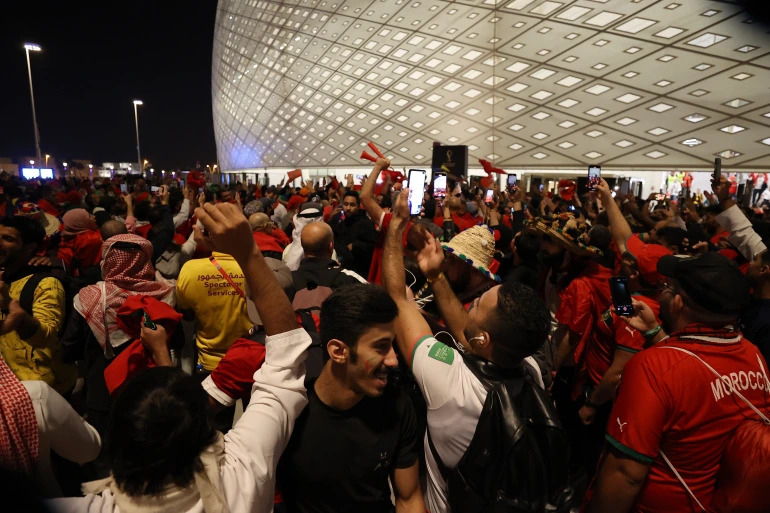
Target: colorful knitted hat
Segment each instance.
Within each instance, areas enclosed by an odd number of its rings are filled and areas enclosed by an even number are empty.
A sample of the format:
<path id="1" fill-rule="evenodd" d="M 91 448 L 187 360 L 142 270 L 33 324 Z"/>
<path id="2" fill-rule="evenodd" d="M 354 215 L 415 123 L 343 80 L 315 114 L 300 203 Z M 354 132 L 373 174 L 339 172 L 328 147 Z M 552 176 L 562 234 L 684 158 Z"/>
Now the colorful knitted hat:
<path id="1" fill-rule="evenodd" d="M 15 215 L 29 217 L 38 222 L 45 230 L 46 237 L 49 237 L 59 231 L 61 223 L 56 217 L 42 210 L 37 204 L 30 202 L 20 202 L 17 206 Z"/>
<path id="2" fill-rule="evenodd" d="M 530 227 L 541 233 L 550 237 L 553 241 L 561 246 L 565 249 L 581 256 L 602 256 L 602 250 L 595 246 L 589 244 L 588 234 L 589 226 L 584 222 L 578 221 L 572 213 L 562 213 L 550 219 L 546 219 L 538 217 L 529 222 Z"/>
<path id="3" fill-rule="evenodd" d="M 477 225 L 463 231 L 457 235 L 448 243 L 442 243 L 444 249 L 491 279 L 499 283 L 501 280 L 499 276 L 493 273 L 489 268 L 494 265 L 495 242 L 494 236 L 490 229 L 485 225 Z"/>

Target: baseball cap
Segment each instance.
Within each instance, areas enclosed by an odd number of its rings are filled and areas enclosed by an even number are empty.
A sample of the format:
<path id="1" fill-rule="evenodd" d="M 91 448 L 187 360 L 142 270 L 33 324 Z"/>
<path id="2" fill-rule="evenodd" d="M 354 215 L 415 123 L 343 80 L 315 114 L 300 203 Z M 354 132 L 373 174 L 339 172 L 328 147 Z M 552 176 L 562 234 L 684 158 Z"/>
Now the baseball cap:
<path id="1" fill-rule="evenodd" d="M 702 255 L 683 258 L 671 255 L 664 256 L 658 261 L 657 269 L 662 275 L 676 279 L 693 302 L 709 311 L 717 313 L 737 313 L 750 303 L 750 286 L 748 280 L 735 263 L 725 257 L 714 252 L 709 252 Z"/>
<path id="2" fill-rule="evenodd" d="M 660 244 L 648 244 L 641 241 L 638 234 L 633 234 L 625 241 L 626 250 L 637 260 L 637 267 L 642 278 L 650 285 L 655 285 L 663 279 L 663 275 L 659 273 L 657 268 L 658 262 L 661 258 L 668 255 L 672 255 L 672 252 Z"/>

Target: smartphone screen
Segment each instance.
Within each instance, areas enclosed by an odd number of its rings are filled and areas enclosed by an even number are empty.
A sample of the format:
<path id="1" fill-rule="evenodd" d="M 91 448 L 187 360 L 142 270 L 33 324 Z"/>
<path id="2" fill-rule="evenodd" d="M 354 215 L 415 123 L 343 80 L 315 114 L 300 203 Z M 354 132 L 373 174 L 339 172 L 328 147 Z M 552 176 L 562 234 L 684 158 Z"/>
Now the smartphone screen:
<path id="1" fill-rule="evenodd" d="M 588 171 L 588 190 L 596 190 L 596 186 L 597 186 L 599 182 L 599 178 L 601 177 L 601 166 L 589 166 Z"/>
<path id="2" fill-rule="evenodd" d="M 445 199 L 447 194 L 447 177 L 445 173 L 435 173 L 433 179 L 433 195 L 435 199 Z"/>
<path id="3" fill-rule="evenodd" d="M 714 178 L 716 183 L 718 184 L 721 180 L 721 158 L 715 158 L 714 165 Z"/>
<path id="4" fill-rule="evenodd" d="M 151 186 L 151 192 L 153 193 L 157 193 L 159 189 L 159 187 L 157 186 Z"/>
<path id="5" fill-rule="evenodd" d="M 610 284 L 611 294 L 616 313 L 621 316 L 632 316 L 634 312 L 630 291 L 628 285 L 628 279 L 625 277 L 611 277 L 609 280 Z"/>
<path id="6" fill-rule="evenodd" d="M 127 194 L 128 192 L 127 186 L 125 183 L 121 183 L 120 185 L 120 189 L 123 194 Z"/>
<path id="7" fill-rule="evenodd" d="M 422 207 L 426 174 L 425 170 L 410 169 L 408 178 L 410 215 L 419 215 Z"/>
<path id="8" fill-rule="evenodd" d="M 494 190 L 492 189 L 487 189 L 485 195 L 485 203 L 490 204 L 492 204 L 494 200 Z"/>
<path id="9" fill-rule="evenodd" d="M 517 184 L 517 175 L 515 174 L 509 174 L 507 177 L 507 187 L 509 192 L 512 192 L 515 188 Z"/>

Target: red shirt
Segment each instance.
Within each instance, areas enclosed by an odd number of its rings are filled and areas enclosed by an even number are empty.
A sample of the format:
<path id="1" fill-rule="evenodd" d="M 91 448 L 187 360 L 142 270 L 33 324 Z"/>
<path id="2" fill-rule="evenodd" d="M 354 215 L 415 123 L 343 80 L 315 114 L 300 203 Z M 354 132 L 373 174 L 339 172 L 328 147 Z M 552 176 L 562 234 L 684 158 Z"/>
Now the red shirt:
<path id="1" fill-rule="evenodd" d="M 611 303 L 611 297 L 609 285 L 609 279 L 614 271 L 591 261 L 586 267 L 586 271 L 575 279 L 560 293 L 561 301 L 559 308 L 556 314 L 556 320 L 561 324 L 567 325 L 571 331 L 582 336 L 574 352 L 574 362 L 581 363 L 586 345 L 594 337 L 594 327 Z"/>
<path id="2" fill-rule="evenodd" d="M 211 378 L 218 389 L 234 400 L 241 399 L 247 402 L 249 401 L 255 373 L 261 366 L 265 359 L 265 345 L 247 339 L 239 338 L 232 344 L 211 374 Z"/>
<path id="3" fill-rule="evenodd" d="M 378 239 L 375 245 L 368 275 L 367 281 L 381 286 L 382 280 L 382 258 L 384 254 L 384 247 L 385 239 L 390 222 L 393 214 L 388 212 L 383 214 L 381 218 L 379 229 Z M 407 244 L 407 235 L 413 224 L 409 222 L 403 236 L 402 243 L 402 247 L 405 248 Z"/>
<path id="4" fill-rule="evenodd" d="M 466 211 L 464 215 L 460 216 L 455 213 L 451 213 L 452 220 L 459 230 L 461 232 L 472 227 L 483 223 L 483 218 L 474 216 Z M 434 223 L 440 227 L 443 226 L 444 218 L 442 214 L 434 218 Z"/>
<path id="5" fill-rule="evenodd" d="M 253 237 L 258 247 L 262 252 L 266 251 L 270 251 L 282 253 L 284 249 L 284 247 L 280 245 L 278 239 L 269 234 L 263 232 L 257 231 L 253 231 Z"/>
<path id="6" fill-rule="evenodd" d="M 585 353 L 584 370 L 591 384 L 594 388 L 598 386 L 602 378 L 612 364 L 616 350 L 621 350 L 636 354 L 645 347 L 645 339 L 639 331 L 631 327 L 609 308 L 602 315 L 596 326 L 595 336 L 593 341 L 587 348 Z M 643 295 L 635 294 L 634 298 L 647 304 L 652 309 L 659 324 L 661 323 L 659 316 L 659 303 L 653 299 Z"/>
<path id="7" fill-rule="evenodd" d="M 69 268 L 74 262 L 77 263 L 77 269 L 81 271 L 88 267 L 99 264 L 101 260 L 101 250 L 103 242 L 99 230 L 90 230 L 78 234 L 74 237 L 62 238 L 57 254 L 57 257 Z"/>
<path id="8" fill-rule="evenodd" d="M 732 389 L 718 379 L 696 358 L 665 346 L 682 347 L 698 355 L 718 372 L 759 409 L 770 413 L 770 399 L 767 366 L 757 347 L 743 338 L 738 331 L 698 329 L 698 325 L 691 325 L 654 346 L 635 355 L 625 367 L 617 398 L 608 423 L 607 441 L 619 451 L 638 461 L 652 464 L 646 482 L 635 503 L 634 512 L 699 511 L 697 506 L 659 455 L 662 450 L 702 504 L 708 505 L 712 497 L 725 444 L 732 431 L 746 418 L 757 418 L 747 405 L 732 394 Z"/>

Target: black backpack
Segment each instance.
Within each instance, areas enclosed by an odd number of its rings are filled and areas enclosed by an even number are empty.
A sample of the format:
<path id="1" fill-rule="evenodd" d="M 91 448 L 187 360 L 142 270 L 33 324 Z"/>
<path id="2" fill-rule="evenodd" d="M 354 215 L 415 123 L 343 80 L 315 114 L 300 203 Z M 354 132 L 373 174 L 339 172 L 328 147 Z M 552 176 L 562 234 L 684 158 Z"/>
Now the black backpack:
<path id="1" fill-rule="evenodd" d="M 325 363 L 324 353 L 326 349 L 322 346 L 318 329 L 321 306 L 324 300 L 332 294 L 332 285 L 341 272 L 341 267 L 333 267 L 322 271 L 311 279 L 300 270 L 291 272 L 295 292 L 292 304 L 301 326 L 311 336 L 312 342 L 308 349 L 308 356 L 305 363 L 306 369 L 306 381 L 318 377 Z"/>
<path id="2" fill-rule="evenodd" d="M 450 470 L 443 466 L 429 436 L 429 445 L 447 483 L 447 495 L 451 511 L 458 513 L 569 513 L 575 494 L 569 483 L 569 448 L 567 433 L 562 427 L 552 401 L 546 392 L 535 383 L 524 368 L 518 371 L 502 371 L 491 363 L 471 356 L 463 359 L 489 391 L 473 437 L 467 450 L 455 468 Z"/>
<path id="3" fill-rule="evenodd" d="M 85 285 L 84 281 L 78 278 L 69 277 L 60 272 L 50 269 L 34 273 L 27 281 L 22 288 L 19 299 L 20 306 L 29 314 L 33 316 L 34 295 L 36 289 L 42 280 L 46 278 L 54 278 L 61 282 L 65 293 L 65 305 L 63 321 L 59 333 L 64 331 L 72 314 L 74 297 Z"/>

